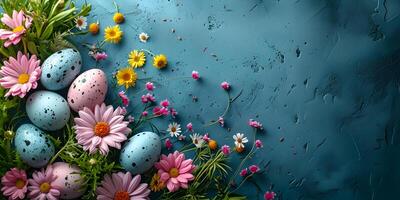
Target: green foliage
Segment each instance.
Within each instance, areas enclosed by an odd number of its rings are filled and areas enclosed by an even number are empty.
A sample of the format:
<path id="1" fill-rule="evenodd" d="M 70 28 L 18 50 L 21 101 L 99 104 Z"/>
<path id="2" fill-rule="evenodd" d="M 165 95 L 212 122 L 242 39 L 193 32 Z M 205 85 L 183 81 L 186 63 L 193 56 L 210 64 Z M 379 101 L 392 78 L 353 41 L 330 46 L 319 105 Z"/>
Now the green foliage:
<path id="1" fill-rule="evenodd" d="M 74 1 L 70 0 L 1 0 L 0 5 L 6 13 L 10 15 L 15 10 L 23 10 L 25 13 L 33 18 L 32 25 L 27 32 L 21 43 L 16 46 L 11 46 L 8 48 L 1 47 L 0 54 L 5 58 L 15 55 L 17 51 L 23 51 L 26 53 L 36 54 L 39 58 L 44 59 L 48 57 L 52 52 L 72 46 L 70 42 L 67 39 L 68 36 L 85 33 L 86 32 L 74 32 L 75 24 L 75 19 L 79 16 L 87 16 L 91 10 L 91 6 L 88 4 L 84 4 L 79 10 L 75 5 Z M 0 42 L 1 46 L 4 42 Z"/>
<path id="2" fill-rule="evenodd" d="M 0 176 L 1 176 L 12 167 L 17 167 L 23 169 L 24 166 L 19 156 L 11 147 L 11 145 L 14 134 L 12 126 L 13 126 L 13 122 L 21 116 L 18 108 L 19 106 L 19 102 L 18 98 L 8 98 L 4 97 L 5 93 L 5 89 L 0 87 Z"/>
<path id="3" fill-rule="evenodd" d="M 104 174 L 110 174 L 115 171 L 123 169 L 119 165 L 114 162 L 113 159 L 110 159 L 111 155 L 107 156 L 104 156 L 98 153 L 94 154 L 90 154 L 82 149 L 80 145 L 76 143 L 75 137 L 75 133 L 73 128 L 71 128 L 72 120 L 65 130 L 64 138 L 61 144 L 65 144 L 52 159 L 51 163 L 55 161 L 59 158 L 65 162 L 77 165 L 81 170 L 81 176 L 83 180 L 85 188 L 82 188 L 86 191 L 84 196 L 81 198 L 86 199 L 96 199 L 95 191 L 103 178 Z"/>

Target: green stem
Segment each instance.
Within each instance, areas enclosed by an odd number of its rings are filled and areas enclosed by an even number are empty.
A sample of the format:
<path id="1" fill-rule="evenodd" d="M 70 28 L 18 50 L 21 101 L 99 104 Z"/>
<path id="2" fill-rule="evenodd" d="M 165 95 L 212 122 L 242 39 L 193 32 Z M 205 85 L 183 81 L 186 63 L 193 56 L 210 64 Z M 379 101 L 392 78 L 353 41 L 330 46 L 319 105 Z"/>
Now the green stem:
<path id="1" fill-rule="evenodd" d="M 140 51 L 142 51 L 146 52 L 152 56 L 153 56 L 154 58 L 155 54 L 149 50 L 145 49 L 140 49 Z"/>
<path id="2" fill-rule="evenodd" d="M 254 129 L 253 144 L 251 150 L 249 152 L 241 162 L 235 172 L 231 177 L 225 190 L 225 193 L 227 193 L 229 189 L 230 185 L 235 177 L 238 175 L 243 166 L 245 162 L 249 159 L 250 155 L 252 155 L 254 150 L 255 150 L 255 143 L 256 139 L 257 129 Z"/>

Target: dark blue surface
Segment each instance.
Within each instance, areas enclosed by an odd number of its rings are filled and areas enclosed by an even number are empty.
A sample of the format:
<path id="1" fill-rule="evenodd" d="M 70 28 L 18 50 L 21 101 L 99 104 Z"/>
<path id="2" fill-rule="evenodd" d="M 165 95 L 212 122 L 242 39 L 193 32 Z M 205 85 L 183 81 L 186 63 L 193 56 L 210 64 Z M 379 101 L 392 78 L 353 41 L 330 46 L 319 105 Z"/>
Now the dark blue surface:
<path id="1" fill-rule="evenodd" d="M 246 123 L 249 118 L 255 118 L 264 124 L 266 132 L 258 136 L 264 141 L 264 149 L 247 164 L 257 163 L 265 167 L 266 173 L 259 178 L 263 192 L 272 187 L 282 199 L 398 199 L 400 180 L 398 156 L 400 152 L 400 94 L 400 1 L 396 0 L 270 0 L 194 1 L 117 0 L 122 12 L 126 14 L 127 20 L 121 26 L 125 33 L 123 41 L 120 45 L 106 45 L 111 59 L 101 65 L 110 75 L 118 68 L 125 66 L 129 51 L 143 48 L 167 55 L 170 63 L 167 69 L 159 71 L 152 67 L 150 61 L 139 74 L 140 78 L 151 77 L 158 82 L 156 94 L 159 100 L 169 98 L 179 113 L 181 123 L 193 122 L 195 130 L 202 133 L 208 132 L 222 144 L 233 145 L 232 135 L 237 132 L 252 134 Z M 232 131 L 218 127 L 204 128 L 203 124 L 221 114 L 226 106 L 226 96 L 218 86 L 224 80 L 232 82 L 234 94 L 243 89 L 243 93 L 226 117 L 227 125 Z M 110 0 L 92 0 L 93 8 L 91 22 L 99 20 L 102 28 L 112 24 L 113 6 Z M 127 91 L 138 106 L 145 81 L 140 81 L 137 88 Z M 190 76 L 191 70 L 198 70 L 203 78 L 198 82 L 188 79 L 175 79 L 174 77 Z M 249 184 L 242 191 L 252 199 L 262 196 Z M 147 44 L 140 43 L 136 36 L 143 31 L 152 36 Z M 102 32 L 98 37 L 88 36 L 80 38 L 76 42 L 102 40 Z M 95 63 L 84 55 L 84 70 L 93 67 Z M 160 121 L 159 127 L 166 129 L 167 121 Z M 133 105 L 129 108 L 139 114 L 139 107 Z M 193 102 L 192 96 L 198 97 L 198 102 Z M 232 162 L 238 163 L 237 157 L 233 157 Z M 82 54 L 88 53 L 82 49 Z"/>

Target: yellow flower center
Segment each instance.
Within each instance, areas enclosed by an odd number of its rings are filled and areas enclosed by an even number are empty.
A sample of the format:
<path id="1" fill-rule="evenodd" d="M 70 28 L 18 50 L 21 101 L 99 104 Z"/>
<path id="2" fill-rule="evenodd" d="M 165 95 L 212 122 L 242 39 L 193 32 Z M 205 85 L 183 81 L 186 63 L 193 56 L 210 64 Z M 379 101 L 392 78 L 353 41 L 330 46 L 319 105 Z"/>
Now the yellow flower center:
<path id="1" fill-rule="evenodd" d="M 21 179 L 17 179 L 15 185 L 18 189 L 22 189 L 25 185 L 26 182 L 25 181 Z"/>
<path id="2" fill-rule="evenodd" d="M 51 187 L 49 183 L 47 182 L 45 182 L 41 184 L 39 188 L 41 193 L 48 193 L 50 191 Z"/>
<path id="3" fill-rule="evenodd" d="M 176 127 L 171 127 L 171 132 L 176 132 Z"/>
<path id="4" fill-rule="evenodd" d="M 135 62 L 139 62 L 140 60 L 140 56 L 135 55 L 133 59 Z"/>
<path id="5" fill-rule="evenodd" d="M 169 175 L 174 178 L 178 177 L 179 175 L 179 170 L 176 168 L 171 168 L 169 172 Z"/>
<path id="6" fill-rule="evenodd" d="M 141 35 L 141 39 L 143 40 L 147 40 L 147 39 L 146 35 Z"/>
<path id="7" fill-rule="evenodd" d="M 119 191 L 115 193 L 114 196 L 114 200 L 129 200 L 130 198 L 129 193 L 125 191 Z"/>
<path id="8" fill-rule="evenodd" d="M 20 32 L 25 30 L 24 26 L 20 25 L 22 26 L 18 26 L 13 29 L 13 32 L 16 33 Z"/>
<path id="9" fill-rule="evenodd" d="M 238 138 L 237 141 L 238 143 L 242 143 L 242 139 L 240 138 Z"/>
<path id="10" fill-rule="evenodd" d="M 129 73 L 125 73 L 122 75 L 122 79 L 127 82 L 130 81 L 131 81 L 131 75 Z"/>
<path id="11" fill-rule="evenodd" d="M 20 84 L 24 84 L 28 82 L 30 77 L 29 74 L 23 73 L 24 74 L 20 74 L 18 78 L 18 83 Z"/>
<path id="12" fill-rule="evenodd" d="M 116 35 L 116 31 L 114 30 L 110 30 L 108 34 L 109 34 L 110 37 L 115 37 Z"/>
<path id="13" fill-rule="evenodd" d="M 97 123 L 94 128 L 94 132 L 96 136 L 103 137 L 107 136 L 108 134 L 109 136 L 110 128 L 109 126 L 108 123 L 104 122 L 97 122 Z"/>
<path id="14" fill-rule="evenodd" d="M 157 63 L 158 67 L 159 65 L 160 67 L 165 65 L 165 62 L 163 60 L 159 60 Z"/>

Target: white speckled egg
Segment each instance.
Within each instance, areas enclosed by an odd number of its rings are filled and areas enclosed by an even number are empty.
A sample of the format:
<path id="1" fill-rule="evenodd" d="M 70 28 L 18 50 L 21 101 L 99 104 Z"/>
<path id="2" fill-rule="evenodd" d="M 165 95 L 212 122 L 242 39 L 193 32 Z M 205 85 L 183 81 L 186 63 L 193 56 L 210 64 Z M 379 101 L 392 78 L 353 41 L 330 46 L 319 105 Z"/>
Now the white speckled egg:
<path id="1" fill-rule="evenodd" d="M 52 185 L 58 188 L 60 188 L 60 198 L 63 199 L 75 199 L 83 195 L 85 191 L 83 189 L 83 181 L 81 178 L 80 173 L 81 171 L 77 166 L 73 165 L 69 165 L 68 163 L 62 162 L 57 162 L 52 165 L 53 167 L 53 174 L 57 176 L 56 180 L 52 183 Z"/>
<path id="2" fill-rule="evenodd" d="M 76 78 L 72 83 L 69 89 L 67 99 L 71 109 L 77 112 L 85 107 L 93 110 L 95 106 L 104 102 L 107 91 L 108 86 L 107 85 L 107 79 L 105 74 L 102 70 L 98 69 L 92 69 L 83 73 Z"/>
<path id="3" fill-rule="evenodd" d="M 70 115 L 70 110 L 67 102 L 63 97 L 56 93 L 48 91 L 37 91 L 30 95 L 27 100 L 26 107 L 26 112 L 29 118 L 32 122 L 34 124 L 40 128 L 44 130 L 53 131 L 61 129 L 65 126 L 69 119 Z"/>
<path id="4" fill-rule="evenodd" d="M 14 143 L 16 152 L 20 155 L 22 160 L 31 167 L 38 168 L 45 166 L 49 161 L 51 157 L 55 155 L 55 150 L 54 145 L 47 135 L 41 130 L 35 126 L 31 124 L 23 124 L 17 129 L 16 134 L 14 139 Z"/>
<path id="5" fill-rule="evenodd" d="M 42 84 L 46 89 L 51 90 L 60 90 L 70 85 L 70 84 L 79 73 L 81 69 L 82 61 L 81 55 L 77 50 L 73 49 L 64 49 L 53 54 L 46 59 L 42 65 L 42 72 L 40 80 Z"/>
<path id="6" fill-rule="evenodd" d="M 158 161 L 161 151 L 161 142 L 160 137 L 156 134 L 152 132 L 141 132 L 131 137 L 126 143 L 123 148 L 121 152 L 120 159 L 120 163 L 125 170 L 129 171 L 133 174 L 140 174 L 150 169 L 154 164 L 154 163 Z"/>

